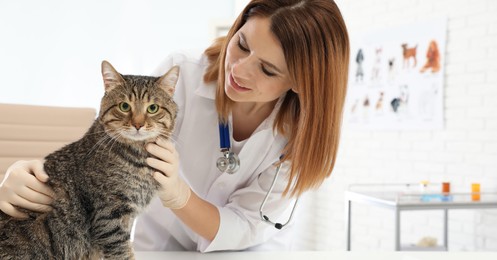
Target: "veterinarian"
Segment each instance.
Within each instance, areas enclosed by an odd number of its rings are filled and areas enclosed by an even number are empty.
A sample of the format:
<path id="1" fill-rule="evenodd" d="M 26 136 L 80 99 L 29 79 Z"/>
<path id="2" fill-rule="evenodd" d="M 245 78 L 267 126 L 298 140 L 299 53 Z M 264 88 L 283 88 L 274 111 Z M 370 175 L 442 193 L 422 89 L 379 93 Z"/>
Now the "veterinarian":
<path id="1" fill-rule="evenodd" d="M 218 39 L 202 54 L 181 53 L 173 54 L 162 63 L 155 74 L 160 75 L 173 65 L 179 65 L 181 69 L 174 97 L 179 109 L 173 141 L 160 140 L 146 147 L 152 156 L 148 160 L 149 165 L 157 170 L 153 177 L 162 185 L 158 196 L 138 218 L 134 231 L 134 250 L 189 250 L 205 252 L 224 250 L 287 250 L 292 245 L 290 232 L 296 219 L 289 221 L 297 198 L 307 190 L 318 187 L 333 171 L 337 154 L 347 82 L 349 58 L 349 43 L 347 31 L 341 14 L 335 3 L 329 0 L 255 0 L 250 2 L 237 19 L 226 37 Z M 53 195 L 51 189 L 44 184 L 49 177 L 44 173 L 41 161 L 19 161 L 9 168 L 0 188 L 0 210 L 12 216 L 24 217 L 17 207 L 43 212 L 49 211 Z"/>

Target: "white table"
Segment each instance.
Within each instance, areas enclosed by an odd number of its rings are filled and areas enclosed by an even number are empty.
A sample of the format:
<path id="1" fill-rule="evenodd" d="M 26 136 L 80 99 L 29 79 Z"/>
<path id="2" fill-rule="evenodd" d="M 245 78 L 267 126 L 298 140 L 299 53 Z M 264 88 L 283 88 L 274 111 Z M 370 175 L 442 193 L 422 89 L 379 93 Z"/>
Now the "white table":
<path id="1" fill-rule="evenodd" d="M 437 249 L 440 250 L 448 251 L 448 210 L 455 209 L 480 209 L 497 208 L 497 193 L 480 193 L 480 200 L 476 201 L 472 201 L 472 193 L 449 193 L 448 196 L 441 193 L 437 193 L 427 192 L 423 193 L 418 190 L 420 184 L 357 184 L 353 185 L 345 192 L 346 214 L 346 239 L 347 251 L 351 251 L 351 231 L 352 225 L 351 221 L 352 213 L 352 202 L 355 202 L 390 209 L 394 211 L 395 224 L 394 231 L 395 232 L 394 247 L 395 251 L 408 250 L 417 250 L 413 248 L 402 247 L 400 240 L 400 231 L 401 211 L 418 210 L 443 210 L 444 214 L 443 220 L 444 228 L 443 247 Z M 441 191 L 441 188 L 436 190 Z"/>
<path id="2" fill-rule="evenodd" d="M 399 260 L 465 260 L 471 259 L 478 260 L 493 260 L 497 259 L 497 253 L 471 252 L 473 253 L 461 252 L 349 252 L 339 251 L 335 252 L 323 251 L 314 251 L 302 252 L 223 252 L 209 253 L 187 252 L 136 252 L 136 260 L 218 260 L 295 260 L 299 259 L 310 260 Z"/>

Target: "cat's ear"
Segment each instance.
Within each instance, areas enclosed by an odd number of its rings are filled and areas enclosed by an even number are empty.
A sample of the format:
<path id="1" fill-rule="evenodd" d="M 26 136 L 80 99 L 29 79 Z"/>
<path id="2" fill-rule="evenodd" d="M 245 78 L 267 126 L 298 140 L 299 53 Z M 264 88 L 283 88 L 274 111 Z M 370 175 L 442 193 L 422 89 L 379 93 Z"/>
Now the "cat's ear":
<path id="1" fill-rule="evenodd" d="M 175 87 L 179 77 L 179 66 L 173 66 L 166 74 L 159 78 L 158 82 L 161 88 L 167 92 L 172 96 L 173 95 L 175 91 Z"/>
<path id="2" fill-rule="evenodd" d="M 108 92 L 117 86 L 123 84 L 124 80 L 122 77 L 114 68 L 110 63 L 104 60 L 102 63 L 101 67 L 103 80 L 104 81 L 105 91 Z"/>

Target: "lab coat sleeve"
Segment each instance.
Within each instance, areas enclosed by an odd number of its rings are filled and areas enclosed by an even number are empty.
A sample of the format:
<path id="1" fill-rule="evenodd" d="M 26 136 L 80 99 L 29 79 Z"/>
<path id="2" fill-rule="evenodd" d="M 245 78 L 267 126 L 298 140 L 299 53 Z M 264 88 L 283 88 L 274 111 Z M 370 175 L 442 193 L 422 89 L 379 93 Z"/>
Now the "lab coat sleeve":
<path id="1" fill-rule="evenodd" d="M 216 236 L 212 242 L 201 238 L 198 244 L 198 251 L 205 252 L 227 250 L 242 250 L 259 245 L 267 241 L 281 231 L 268 223 L 261 220 L 259 210 L 261 204 L 269 189 L 274 178 L 276 167 L 272 165 L 253 180 L 245 187 L 239 189 L 233 192 L 229 199 L 228 203 L 223 207 L 218 207 L 220 215 L 220 226 Z M 266 203 L 263 213 L 269 217 L 273 222 L 285 223 L 287 221 L 293 206 L 294 200 L 288 196 L 282 197 L 282 194 L 288 182 L 287 171 L 288 173 L 289 163 L 283 163 L 280 173 L 274 188 Z"/>

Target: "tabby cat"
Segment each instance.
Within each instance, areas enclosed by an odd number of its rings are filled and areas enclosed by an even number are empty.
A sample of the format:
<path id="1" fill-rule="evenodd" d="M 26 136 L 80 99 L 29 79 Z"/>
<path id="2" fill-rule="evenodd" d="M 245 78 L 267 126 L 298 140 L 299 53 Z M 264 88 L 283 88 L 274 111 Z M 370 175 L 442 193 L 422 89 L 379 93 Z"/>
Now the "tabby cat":
<path id="1" fill-rule="evenodd" d="M 101 103 L 99 115 L 86 134 L 79 140 L 64 147 L 45 158 L 44 169 L 50 177 L 48 183 L 56 194 L 52 205 L 53 210 L 47 213 L 26 212 L 30 215 L 28 219 L 13 219 L 0 211 L 0 259 L 120 259 L 134 259 L 130 238 L 132 221 L 151 200 L 159 186 L 152 176 L 153 169 L 148 166 L 145 160 L 149 156 L 144 145 L 159 138 L 168 139 L 173 131 L 177 109 L 172 97 L 179 74 L 179 67 L 172 67 L 163 77 L 152 77 L 119 74 L 110 63 L 103 61 L 102 68 L 105 90 Z"/>

